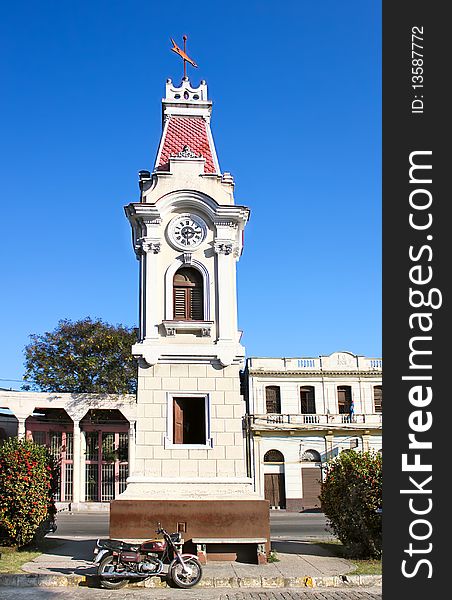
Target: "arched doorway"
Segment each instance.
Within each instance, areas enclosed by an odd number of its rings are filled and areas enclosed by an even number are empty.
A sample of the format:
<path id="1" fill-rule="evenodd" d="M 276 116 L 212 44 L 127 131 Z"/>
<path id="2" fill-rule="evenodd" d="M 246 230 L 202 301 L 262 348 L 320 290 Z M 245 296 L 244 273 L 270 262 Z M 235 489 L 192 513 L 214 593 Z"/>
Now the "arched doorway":
<path id="1" fill-rule="evenodd" d="M 284 456 L 279 450 L 271 449 L 264 456 L 264 493 L 265 499 L 269 501 L 271 509 L 284 509 L 286 506 L 285 481 L 284 462 Z"/>

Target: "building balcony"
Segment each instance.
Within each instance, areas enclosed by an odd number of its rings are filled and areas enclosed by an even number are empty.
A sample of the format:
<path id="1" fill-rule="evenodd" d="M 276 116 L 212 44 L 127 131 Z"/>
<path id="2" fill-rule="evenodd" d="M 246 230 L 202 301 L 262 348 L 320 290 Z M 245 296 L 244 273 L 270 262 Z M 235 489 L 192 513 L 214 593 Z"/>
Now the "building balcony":
<path id="1" fill-rule="evenodd" d="M 269 431 L 308 430 L 343 429 L 381 429 L 382 425 L 382 413 L 364 414 L 355 414 L 352 416 L 348 414 L 282 414 L 270 413 L 268 414 L 258 414 L 246 415 L 251 431 L 261 431 L 265 430 Z"/>
<path id="2" fill-rule="evenodd" d="M 211 337 L 211 334 L 213 325 L 213 321 L 184 320 L 165 320 L 162 322 L 166 336 L 174 336 L 178 333 L 189 333 L 201 335 L 203 337 Z"/>

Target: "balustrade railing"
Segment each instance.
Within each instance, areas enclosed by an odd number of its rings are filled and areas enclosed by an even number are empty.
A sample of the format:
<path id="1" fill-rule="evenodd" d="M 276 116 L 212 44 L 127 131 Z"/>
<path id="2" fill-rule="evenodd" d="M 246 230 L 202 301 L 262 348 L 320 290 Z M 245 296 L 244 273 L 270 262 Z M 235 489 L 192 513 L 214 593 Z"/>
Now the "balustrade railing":
<path id="1" fill-rule="evenodd" d="M 247 415 L 251 425 L 293 425 L 295 426 L 323 424 L 328 425 L 353 424 L 360 424 L 379 425 L 382 421 L 382 415 L 380 414 L 322 414 L 282 414 L 271 413 L 267 414 L 259 414 Z"/>

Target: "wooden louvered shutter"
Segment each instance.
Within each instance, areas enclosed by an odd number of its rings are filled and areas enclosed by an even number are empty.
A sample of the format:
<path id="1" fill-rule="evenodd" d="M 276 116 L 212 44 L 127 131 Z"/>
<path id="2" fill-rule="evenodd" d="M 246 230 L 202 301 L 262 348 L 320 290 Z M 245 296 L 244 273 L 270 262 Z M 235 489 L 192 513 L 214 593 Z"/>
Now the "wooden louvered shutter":
<path id="1" fill-rule="evenodd" d="M 200 273 L 194 269 L 190 268 L 182 268 L 174 275 L 173 286 L 173 318 L 176 320 L 204 320 L 204 298 L 202 277 Z"/>
<path id="2" fill-rule="evenodd" d="M 374 389 L 374 408 L 376 413 L 382 413 L 382 386 L 375 386 Z"/>
<path id="3" fill-rule="evenodd" d="M 194 320 L 203 320 L 203 297 L 202 288 L 196 287 L 190 290 L 191 294 L 190 313 L 190 318 Z"/>
<path id="4" fill-rule="evenodd" d="M 280 413 L 281 411 L 280 392 L 280 388 L 277 386 L 267 386 L 266 389 L 266 413 Z"/>
<path id="5" fill-rule="evenodd" d="M 186 319 L 187 315 L 186 307 L 187 301 L 187 290 L 183 288 L 179 287 L 174 287 L 174 319 L 178 320 L 182 320 Z"/>

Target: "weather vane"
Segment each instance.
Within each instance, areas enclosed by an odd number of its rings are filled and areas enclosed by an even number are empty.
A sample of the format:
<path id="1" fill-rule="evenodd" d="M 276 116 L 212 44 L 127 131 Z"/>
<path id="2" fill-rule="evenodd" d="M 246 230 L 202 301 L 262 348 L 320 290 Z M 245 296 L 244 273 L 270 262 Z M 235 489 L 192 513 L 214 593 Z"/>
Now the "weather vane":
<path id="1" fill-rule="evenodd" d="M 174 40 L 170 38 L 173 45 L 174 46 L 170 49 L 180 56 L 183 60 L 184 76 L 183 74 L 184 80 L 186 77 L 186 63 L 188 62 L 194 67 L 199 67 L 186 53 L 186 46 L 187 36 L 183 34 L 183 50 L 177 46 Z"/>

